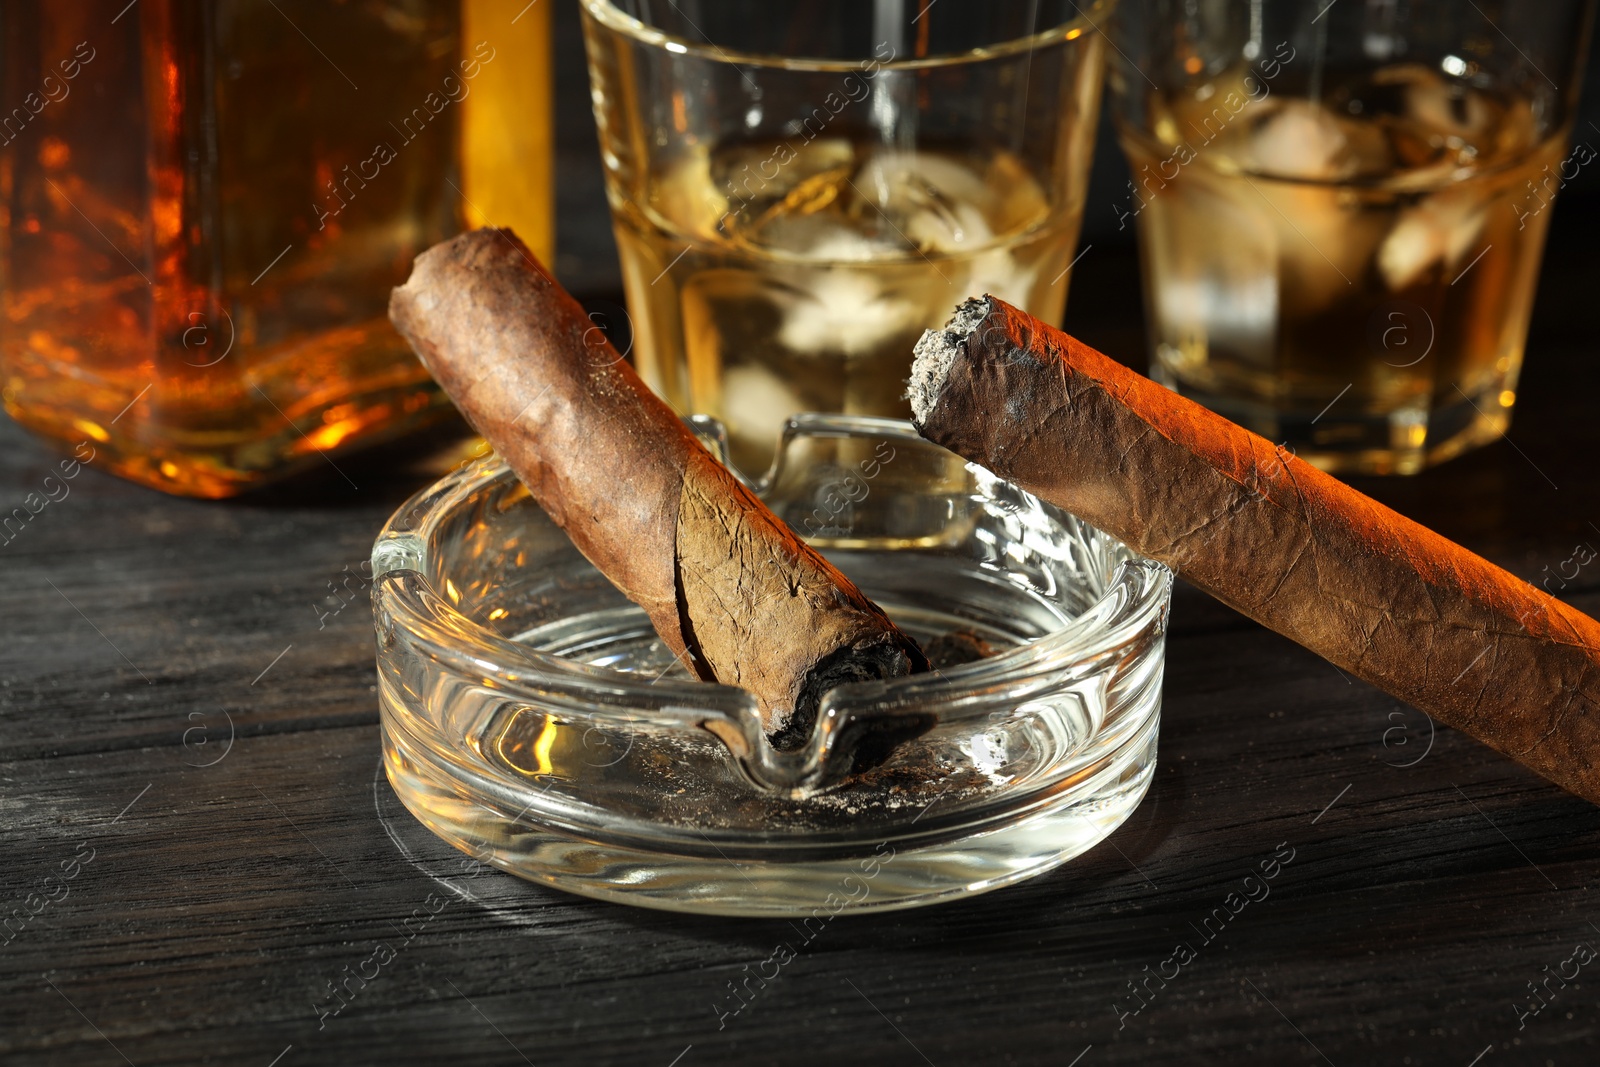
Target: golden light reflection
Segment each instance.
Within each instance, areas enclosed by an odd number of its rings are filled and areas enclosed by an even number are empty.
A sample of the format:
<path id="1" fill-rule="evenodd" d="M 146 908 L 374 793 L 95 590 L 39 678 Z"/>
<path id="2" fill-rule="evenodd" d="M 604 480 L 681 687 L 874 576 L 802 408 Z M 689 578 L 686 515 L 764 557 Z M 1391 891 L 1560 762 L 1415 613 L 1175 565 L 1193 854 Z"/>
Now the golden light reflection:
<path id="1" fill-rule="evenodd" d="M 363 418 L 348 418 L 324 426 L 307 434 L 306 439 L 313 447 L 326 452 L 336 447 L 349 436 L 360 429 L 370 420 Z"/>
<path id="2" fill-rule="evenodd" d="M 97 441 L 104 443 L 110 440 L 110 435 L 106 430 L 96 423 L 87 419 L 75 418 L 71 422 L 75 428 Z"/>
<path id="3" fill-rule="evenodd" d="M 553 718 L 547 718 L 541 731 L 534 744 L 533 750 L 537 765 L 536 774 L 548 774 L 552 772 L 551 753 L 557 737 L 558 731 L 557 721 Z"/>
<path id="4" fill-rule="evenodd" d="M 555 772 L 553 753 L 563 724 L 560 719 L 526 707 L 517 710 L 491 742 L 493 753 L 501 763 L 525 775 L 566 777 Z"/>

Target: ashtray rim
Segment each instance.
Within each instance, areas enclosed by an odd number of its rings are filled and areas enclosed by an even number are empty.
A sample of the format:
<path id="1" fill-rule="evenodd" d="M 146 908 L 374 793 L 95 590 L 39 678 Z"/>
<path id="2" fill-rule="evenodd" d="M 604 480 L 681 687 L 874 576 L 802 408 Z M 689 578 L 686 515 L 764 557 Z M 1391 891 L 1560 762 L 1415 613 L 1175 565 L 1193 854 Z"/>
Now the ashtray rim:
<path id="1" fill-rule="evenodd" d="M 374 581 L 386 587 L 382 606 L 437 662 L 461 673 L 488 677 L 508 695 L 549 702 L 553 693 L 574 690 L 582 711 L 600 720 L 635 721 L 642 710 L 665 713 L 687 726 L 702 727 L 709 714 L 742 731 L 760 719 L 754 696 L 740 687 L 671 676 L 651 681 L 638 674 L 585 663 L 538 650 L 500 634 L 465 613 L 430 583 L 422 560 L 429 534 L 484 483 L 516 477 L 504 460 L 492 453 L 464 464 L 413 495 L 391 515 L 376 538 L 371 557 Z M 869 703 L 875 708 L 938 705 L 942 722 L 993 714 L 989 694 L 999 685 L 1014 687 L 1047 674 L 1053 686 L 1062 684 L 1064 672 L 1091 675 L 1105 659 L 1144 634 L 1167 609 L 1174 574 L 1167 566 L 1129 552 L 1097 599 L 1060 629 L 991 657 L 942 672 L 840 686 L 825 696 L 819 720 L 846 718 L 858 704 Z M 908 421 L 876 417 L 806 413 L 787 420 L 772 467 L 751 485 L 760 496 L 781 479 L 793 443 L 802 438 L 886 437 L 937 450 Z M 696 415 L 689 422 L 714 451 L 722 451 L 722 428 L 715 420 Z M 977 464 L 965 464 L 977 477 L 1003 481 Z M 415 575 L 416 583 L 391 581 L 407 571 Z"/>

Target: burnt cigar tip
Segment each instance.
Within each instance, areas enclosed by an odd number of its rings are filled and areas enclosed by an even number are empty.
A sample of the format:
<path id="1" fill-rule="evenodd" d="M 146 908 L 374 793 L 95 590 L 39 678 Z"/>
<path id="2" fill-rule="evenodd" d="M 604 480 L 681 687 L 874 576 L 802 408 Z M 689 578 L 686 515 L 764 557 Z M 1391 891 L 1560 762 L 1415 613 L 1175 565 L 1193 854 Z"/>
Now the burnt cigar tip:
<path id="1" fill-rule="evenodd" d="M 798 748 L 808 740 L 815 727 L 822 699 L 829 691 L 843 684 L 876 681 L 927 671 L 928 664 L 919 647 L 909 637 L 902 640 L 873 640 L 861 645 L 840 647 L 814 664 L 807 673 L 798 692 L 792 714 L 778 729 L 768 732 L 769 741 L 780 751 Z"/>
<path id="2" fill-rule="evenodd" d="M 970 338 L 993 309 L 992 297 L 986 296 L 980 298 L 968 298 L 958 305 L 951 318 L 941 330 L 926 330 L 914 349 L 914 358 L 906 393 L 912 409 L 913 421 L 919 426 L 925 425 L 943 390 L 951 367 L 959 355 L 965 351 Z"/>

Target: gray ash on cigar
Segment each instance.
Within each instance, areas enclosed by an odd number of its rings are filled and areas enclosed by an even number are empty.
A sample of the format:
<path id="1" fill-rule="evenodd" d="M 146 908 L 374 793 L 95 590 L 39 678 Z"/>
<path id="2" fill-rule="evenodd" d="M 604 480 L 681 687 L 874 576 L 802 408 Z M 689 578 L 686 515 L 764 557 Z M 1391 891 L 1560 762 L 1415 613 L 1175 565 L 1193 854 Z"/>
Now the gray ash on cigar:
<path id="1" fill-rule="evenodd" d="M 911 405 L 915 420 L 920 423 L 928 416 L 945 384 L 951 365 L 964 350 L 967 339 L 989 313 L 987 298 L 969 298 L 961 303 L 943 330 L 927 330 L 915 346 L 913 363 L 906 396 Z"/>

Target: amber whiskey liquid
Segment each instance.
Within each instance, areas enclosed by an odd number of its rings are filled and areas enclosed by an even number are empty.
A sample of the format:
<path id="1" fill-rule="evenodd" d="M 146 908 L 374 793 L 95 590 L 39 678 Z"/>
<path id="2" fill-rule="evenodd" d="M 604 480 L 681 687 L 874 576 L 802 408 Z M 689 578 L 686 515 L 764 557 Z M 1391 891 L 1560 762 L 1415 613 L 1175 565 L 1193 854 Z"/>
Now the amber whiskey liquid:
<path id="1" fill-rule="evenodd" d="M 727 425 L 734 461 L 748 473 L 766 469 L 785 419 L 801 410 L 904 417 L 910 413 L 903 396 L 914 344 L 923 330 L 944 322 L 959 299 L 988 291 L 1053 321 L 1060 317 L 1067 288 L 1066 267 L 1081 219 L 1081 201 L 1064 211 L 1054 205 L 1020 159 L 1003 150 L 898 150 L 854 139 L 822 137 L 796 148 L 787 142 L 736 143 L 691 152 L 649 184 L 646 196 L 614 207 L 639 368 L 649 382 L 680 410 L 715 415 Z"/>

